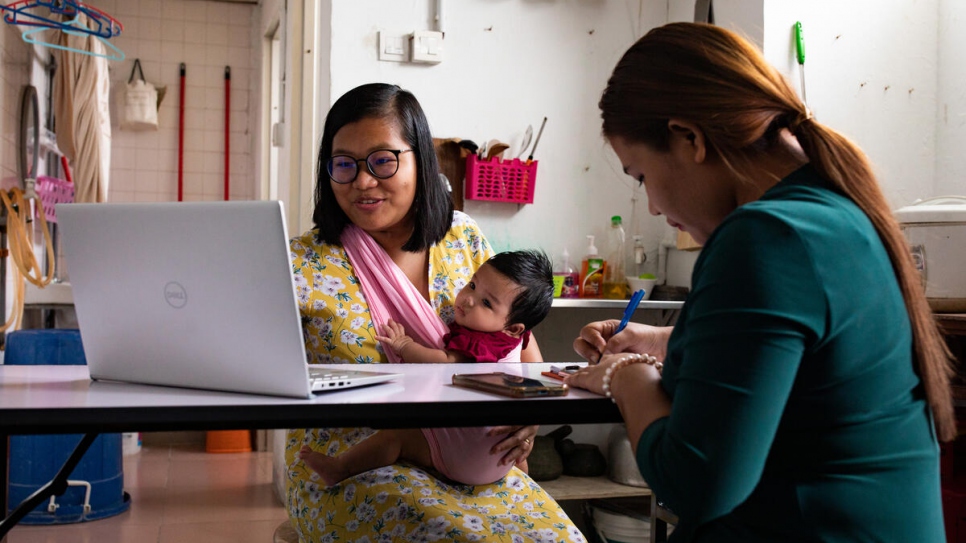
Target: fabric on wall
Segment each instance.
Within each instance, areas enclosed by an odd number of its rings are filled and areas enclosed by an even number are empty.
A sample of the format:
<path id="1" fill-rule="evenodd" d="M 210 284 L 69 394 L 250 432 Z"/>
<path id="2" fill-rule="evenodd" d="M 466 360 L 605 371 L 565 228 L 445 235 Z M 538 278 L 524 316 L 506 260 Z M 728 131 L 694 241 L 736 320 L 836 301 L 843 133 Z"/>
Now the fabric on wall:
<path id="1" fill-rule="evenodd" d="M 75 185 L 74 201 L 79 202 L 103 202 L 107 200 L 109 182 L 111 143 L 111 131 L 109 101 L 109 90 L 110 86 L 107 59 L 68 51 L 59 50 L 59 64 L 54 85 L 54 101 L 58 146 L 70 161 Z M 106 52 L 104 45 L 97 39 L 91 36 L 78 36 L 60 33 L 57 44 L 102 55 Z"/>

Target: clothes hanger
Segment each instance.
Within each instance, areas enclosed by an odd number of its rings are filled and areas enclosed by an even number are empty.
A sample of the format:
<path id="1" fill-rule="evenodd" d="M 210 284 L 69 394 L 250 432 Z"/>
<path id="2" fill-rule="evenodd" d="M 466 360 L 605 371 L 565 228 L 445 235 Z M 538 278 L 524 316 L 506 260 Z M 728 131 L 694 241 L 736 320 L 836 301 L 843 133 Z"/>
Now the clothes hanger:
<path id="1" fill-rule="evenodd" d="M 46 47 L 84 54 L 85 55 L 104 58 L 111 60 L 123 61 L 126 57 L 125 53 L 102 36 L 81 31 L 82 26 L 74 26 L 78 21 L 78 17 L 73 20 L 60 24 L 57 29 L 67 34 L 85 38 L 89 36 L 92 36 L 104 44 L 109 50 L 113 50 L 114 54 L 103 54 L 62 45 L 38 40 L 33 38 L 33 34 L 53 29 L 51 27 L 43 26 L 25 31 L 22 35 L 22 40 L 28 43 L 42 45 Z"/>
<path id="2" fill-rule="evenodd" d="M 66 22 L 28 11 L 46 7 L 46 11 L 40 9 L 41 13 L 50 13 L 70 17 L 82 14 L 87 16 L 94 28 L 86 26 L 74 28 L 75 31 L 106 38 L 118 36 L 123 30 L 123 26 L 118 20 L 99 9 L 75 0 L 19 0 L 7 5 L 0 4 L 0 10 L 4 11 L 4 22 L 24 26 L 34 26 L 48 28 L 61 29 L 72 22 Z"/>

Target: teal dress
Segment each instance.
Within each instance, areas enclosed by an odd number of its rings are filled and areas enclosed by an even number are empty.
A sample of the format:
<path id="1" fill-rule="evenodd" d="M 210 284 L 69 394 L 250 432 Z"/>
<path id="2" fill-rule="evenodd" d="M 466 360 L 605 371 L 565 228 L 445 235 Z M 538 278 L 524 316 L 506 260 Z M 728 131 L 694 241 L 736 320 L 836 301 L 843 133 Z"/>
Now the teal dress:
<path id="1" fill-rule="evenodd" d="M 738 208 L 710 236 L 693 270 L 692 291 L 670 338 L 662 382 L 673 403 L 671 414 L 647 427 L 638 444 L 637 459 L 643 475 L 658 498 L 680 517 L 671 542 L 860 542 L 944 543 L 938 445 L 922 384 L 913 367 L 911 327 L 889 257 L 869 220 L 851 201 L 831 189 L 808 164 L 770 189 L 761 199 Z"/>

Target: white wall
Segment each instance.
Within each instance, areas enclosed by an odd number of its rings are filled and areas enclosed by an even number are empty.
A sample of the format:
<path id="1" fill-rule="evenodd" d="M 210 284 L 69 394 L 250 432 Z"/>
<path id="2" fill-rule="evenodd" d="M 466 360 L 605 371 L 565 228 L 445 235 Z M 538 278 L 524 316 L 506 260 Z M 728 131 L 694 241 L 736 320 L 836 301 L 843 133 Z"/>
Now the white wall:
<path id="1" fill-rule="evenodd" d="M 377 61 L 377 30 L 408 32 L 432 28 L 433 0 L 333 2 L 330 77 L 331 102 L 358 84 L 376 81 L 395 83 L 413 92 L 426 110 L 435 136 L 470 139 L 479 142 L 495 139 L 518 144 L 528 123 L 536 132 L 544 115 L 549 118 L 535 157 L 539 162 L 534 205 L 522 205 L 468 201 L 464 209 L 480 223 L 495 248 L 542 247 L 557 259 L 565 246 L 575 258 L 583 257 L 586 234 L 604 235 L 611 215 L 623 215 L 626 226 L 631 223 L 636 197 L 638 228 L 628 228 L 628 235 L 643 231 L 656 261 L 656 246 L 664 232 L 663 220 L 646 218 L 644 195 L 622 172 L 614 154 L 602 141 L 597 101 L 614 64 L 627 47 L 648 29 L 666 21 L 665 0 L 567 0 L 552 2 L 444 2 L 445 61 L 432 66 Z"/>
<path id="2" fill-rule="evenodd" d="M 427 111 L 435 136 L 518 142 L 528 123 L 537 128 L 544 114 L 549 120 L 536 157 L 540 162 L 534 204 L 525 206 L 467 201 L 466 210 L 479 221 L 496 249 L 541 246 L 557 258 L 565 246 L 578 259 L 584 252 L 586 233 L 603 236 L 611 214 L 623 215 L 629 235 L 644 233 L 651 263 L 655 261 L 657 243 L 666 231 L 663 220 L 646 215 L 646 196 L 622 175 L 614 155 L 601 139 L 597 100 L 615 63 L 626 48 L 647 30 L 668 20 L 692 20 L 694 0 L 656 1 L 611 0 L 540 2 L 445 2 L 445 61 L 435 67 L 377 61 L 377 30 L 404 32 L 432 28 L 433 1 L 368 0 L 333 4 L 330 81 L 331 101 L 358 84 L 374 81 L 393 82 L 413 91 Z M 966 168 L 956 153 L 966 110 L 966 97 L 955 91 L 966 77 L 955 40 L 955 23 L 966 11 L 966 5 L 955 0 L 889 1 L 874 0 L 793 2 L 783 0 L 716 0 L 716 23 L 737 30 L 763 46 L 766 57 L 800 87 L 799 67 L 795 61 L 792 25 L 802 20 L 806 39 L 806 81 L 808 102 L 818 120 L 854 139 L 871 158 L 893 208 L 943 192 L 965 192 L 956 183 L 958 168 Z M 937 109 L 949 119 L 936 138 L 937 99 L 940 90 L 947 99 Z M 942 43 L 937 51 L 940 5 L 944 6 Z"/>
<path id="3" fill-rule="evenodd" d="M 966 145 L 966 95 L 963 91 L 966 87 L 966 53 L 963 49 L 960 26 L 966 19 L 966 3 L 961 0 L 939 0 L 938 51 L 937 69 L 939 74 L 936 109 L 936 166 L 934 195 L 966 195 L 966 162 L 963 150 Z"/>
<path id="4" fill-rule="evenodd" d="M 806 46 L 805 76 L 808 104 L 819 121 L 841 132 L 858 143 L 871 159 L 890 204 L 896 208 L 935 194 L 937 151 L 935 127 L 938 81 L 950 74 L 938 71 L 937 29 L 939 22 L 938 0 L 905 1 L 857 0 L 846 2 L 827 0 L 794 3 L 781 0 L 767 0 L 765 4 L 764 52 L 767 58 L 790 78 L 800 88 L 799 68 L 796 62 L 792 28 L 796 21 L 802 21 Z M 961 65 L 954 70 L 966 75 Z"/>

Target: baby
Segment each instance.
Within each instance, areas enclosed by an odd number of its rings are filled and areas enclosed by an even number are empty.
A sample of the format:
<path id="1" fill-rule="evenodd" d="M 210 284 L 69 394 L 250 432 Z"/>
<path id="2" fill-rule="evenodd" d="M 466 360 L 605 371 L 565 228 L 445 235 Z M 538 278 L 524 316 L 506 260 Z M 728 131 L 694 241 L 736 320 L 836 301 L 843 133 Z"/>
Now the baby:
<path id="1" fill-rule="evenodd" d="M 404 326 L 390 320 L 376 337 L 409 363 L 422 363 L 519 361 L 519 353 L 511 360 L 504 360 L 519 347 L 525 349 L 532 328 L 547 316 L 553 300 L 552 264 L 544 253 L 537 251 L 515 251 L 498 253 L 483 264 L 456 297 L 454 320 L 443 340 L 444 349 L 430 348 L 417 343 L 405 333 Z M 298 456 L 330 486 L 350 477 L 404 459 L 423 466 L 431 466 L 450 479 L 465 484 L 488 484 L 503 478 L 512 466 L 499 464 L 500 457 L 490 453 L 491 447 L 504 439 L 504 435 L 488 436 L 486 428 L 436 428 L 424 429 L 383 430 L 334 458 L 303 445 Z M 520 467 L 526 470 L 525 461 Z"/>

